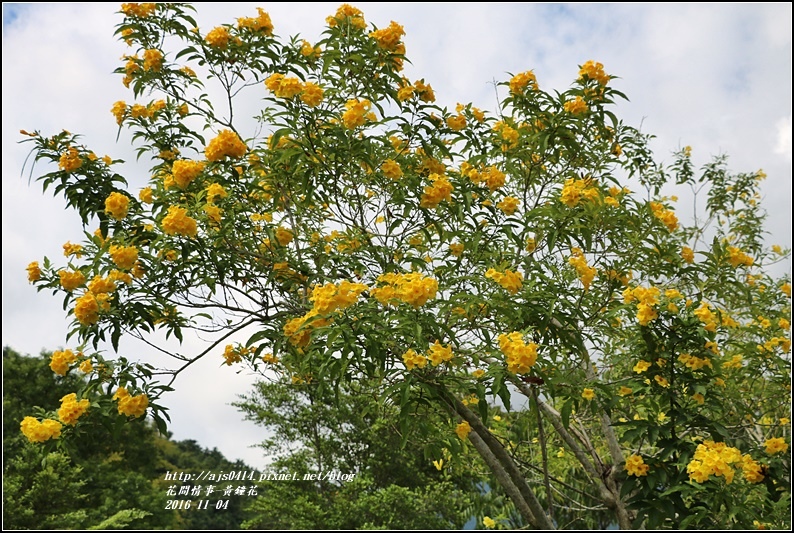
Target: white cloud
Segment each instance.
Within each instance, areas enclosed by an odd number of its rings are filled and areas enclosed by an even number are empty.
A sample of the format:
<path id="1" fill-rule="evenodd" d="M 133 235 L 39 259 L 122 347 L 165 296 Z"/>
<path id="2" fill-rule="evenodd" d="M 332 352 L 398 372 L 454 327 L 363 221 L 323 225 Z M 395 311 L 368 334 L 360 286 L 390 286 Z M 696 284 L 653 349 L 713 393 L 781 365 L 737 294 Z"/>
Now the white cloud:
<path id="1" fill-rule="evenodd" d="M 779 120 L 776 124 L 777 134 L 777 143 L 774 150 L 775 153 L 782 155 L 791 161 L 792 157 L 792 123 L 791 116 L 788 116 Z"/>

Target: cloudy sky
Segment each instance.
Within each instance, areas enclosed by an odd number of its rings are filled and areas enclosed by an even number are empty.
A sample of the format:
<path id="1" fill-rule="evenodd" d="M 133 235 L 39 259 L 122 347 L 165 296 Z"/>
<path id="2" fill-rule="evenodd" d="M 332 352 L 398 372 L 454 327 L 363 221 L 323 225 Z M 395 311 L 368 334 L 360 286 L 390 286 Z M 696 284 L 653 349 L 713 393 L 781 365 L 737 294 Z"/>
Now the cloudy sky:
<path id="1" fill-rule="evenodd" d="M 769 242 L 791 247 L 791 4 L 462 4 L 353 4 L 363 10 L 368 22 L 384 28 L 392 19 L 405 26 L 409 77 L 431 83 L 442 106 L 467 102 L 494 111 L 496 100 L 492 80 L 507 80 L 507 74 L 533 69 L 542 88 L 564 90 L 577 75 L 579 65 L 592 58 L 603 63 L 607 72 L 621 77 L 612 83 L 632 100 L 619 106 L 623 120 L 657 136 L 653 145 L 660 160 L 669 160 L 671 151 L 690 144 L 697 167 L 716 155 L 729 153 L 731 168 L 740 172 L 762 169 L 770 176 L 763 185 L 764 205 L 769 212 Z M 129 48 L 112 37 L 114 27 L 120 20 L 117 4 L 3 4 L 3 124 L 2 147 L 3 345 L 31 354 L 64 346 L 68 326 L 59 297 L 37 292 L 26 282 L 25 265 L 46 255 L 60 262 L 63 242 L 81 240 L 82 230 L 77 215 L 28 180 L 29 166 L 22 172 L 28 148 L 20 143 L 19 129 L 38 130 L 47 136 L 65 129 L 84 135 L 83 141 L 98 154 L 135 161 L 126 136 L 116 142 L 116 124 L 109 111 L 115 100 L 133 101 L 133 95 L 112 72 Z M 172 409 L 172 430 L 178 439 L 193 438 L 208 448 L 217 447 L 230 459 L 240 458 L 257 467 L 265 463 L 259 452 L 249 447 L 262 440 L 262 429 L 244 421 L 230 403 L 250 388 L 253 378 L 206 358 L 177 382 L 177 391 L 164 401 Z M 337 3 L 252 4 L 198 4 L 197 21 L 203 31 L 242 16 L 255 16 L 257 7 L 264 7 L 270 14 L 278 36 L 300 34 L 309 40 L 318 40 L 326 16 L 336 11 Z M 147 166 L 128 163 L 122 168 L 132 184 L 141 185 L 146 178 Z M 156 360 L 144 347 L 126 341 L 121 348 L 125 356 Z M 184 353 L 198 344 L 188 340 Z M 790 273 L 790 264 L 777 266 Z"/>

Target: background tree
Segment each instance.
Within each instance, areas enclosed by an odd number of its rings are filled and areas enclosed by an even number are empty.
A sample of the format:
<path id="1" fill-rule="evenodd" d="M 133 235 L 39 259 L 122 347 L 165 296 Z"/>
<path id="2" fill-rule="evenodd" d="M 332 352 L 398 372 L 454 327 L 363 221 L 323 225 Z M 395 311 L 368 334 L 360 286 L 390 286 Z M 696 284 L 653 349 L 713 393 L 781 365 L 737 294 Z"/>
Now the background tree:
<path id="1" fill-rule="evenodd" d="M 459 440 L 470 441 L 527 524 L 550 529 L 557 522 L 545 433 L 553 431 L 578 462 L 591 493 L 622 527 L 746 526 L 786 505 L 788 404 L 790 284 L 765 274 L 763 266 L 786 252 L 762 247 L 763 212 L 757 202 L 759 172 L 733 174 L 718 159 L 696 174 L 685 147 L 670 167 L 656 165 L 645 135 L 621 122 L 613 110 L 614 99 L 623 98 L 600 63 L 587 60 L 570 90 L 552 93 L 540 89 L 532 70 L 497 85 L 506 93 L 494 118 L 467 103 L 450 110 L 434 105 L 435 95 L 426 79 L 411 81 L 399 75 L 406 56 L 398 23 L 370 31 L 361 11 L 345 4 L 331 17 L 320 43 L 276 39 L 266 12 L 201 33 L 184 5 L 125 4 L 118 33 L 137 50 L 118 71 L 144 104 L 118 103 L 111 109 L 119 125 L 131 128 L 141 156 L 153 158 L 152 181 L 134 199 L 110 158 L 100 159 L 67 132 L 48 137 L 32 132 L 35 159 L 59 164 L 39 180 L 63 194 L 87 224 L 96 217 L 100 228 L 71 252 L 69 268 L 31 264 L 28 277 L 40 289 L 63 291 L 82 349 L 108 338 L 115 348 L 123 332 L 143 339 L 158 329 L 179 338 L 191 328 L 212 339 L 199 355 L 170 354 L 182 365 L 174 376 L 208 353 L 258 369 L 266 366 L 294 381 L 335 389 L 350 381 L 367 383 L 380 401 L 399 407 L 401 428 L 428 423 L 416 414 L 429 406 L 448 417 L 449 429 L 437 448 L 459 449 Z M 85 356 L 106 371 L 92 377 L 79 395 L 105 399 L 99 414 L 141 416 L 147 407 L 162 428 L 165 416 L 158 399 L 169 387 L 152 380 L 157 369 L 94 354 Z M 536 408 L 543 490 L 530 488 L 520 450 L 493 431 L 490 405 L 497 397 L 508 410 L 515 395 Z M 683 227 L 660 187 L 672 179 L 706 201 L 703 218 Z M 234 103 L 246 92 L 256 92 L 266 102 L 255 123 L 241 123 Z M 223 92 L 222 106 L 214 105 L 206 81 Z M 247 342 L 225 344 L 231 335 L 247 333 Z M 753 386 L 738 383 L 745 373 L 753 377 Z"/>
<path id="2" fill-rule="evenodd" d="M 60 403 L 61 398 L 85 384 L 76 373 L 56 378 L 49 367 L 51 354 L 34 357 L 23 356 L 7 347 L 3 351 L 3 408 L 4 412 L 3 467 L 3 526 L 9 529 L 116 529 L 130 527 L 138 529 L 236 529 L 243 521 L 243 498 L 230 498 L 227 509 L 173 510 L 166 508 L 168 499 L 186 499 L 167 495 L 168 486 L 174 483 L 165 479 L 166 472 L 197 474 L 203 471 L 254 471 L 248 465 L 228 461 L 216 450 L 205 450 L 192 441 L 175 442 L 158 434 L 151 424 L 142 422 L 121 424 L 109 439 L 108 429 L 91 423 L 90 412 L 81 417 L 81 431 L 61 450 L 44 448 L 29 443 L 19 431 L 21 421 L 33 408 L 45 411 Z"/>

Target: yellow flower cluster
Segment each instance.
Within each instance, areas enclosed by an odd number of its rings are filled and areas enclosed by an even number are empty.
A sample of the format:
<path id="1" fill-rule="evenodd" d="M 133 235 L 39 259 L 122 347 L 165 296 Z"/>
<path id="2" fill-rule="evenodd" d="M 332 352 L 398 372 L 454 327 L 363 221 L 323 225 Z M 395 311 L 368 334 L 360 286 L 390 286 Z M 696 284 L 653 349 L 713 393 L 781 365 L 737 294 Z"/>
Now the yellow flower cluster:
<path id="1" fill-rule="evenodd" d="M 187 215 L 187 209 L 177 206 L 170 206 L 168 212 L 162 222 L 162 227 L 166 234 L 171 235 L 182 235 L 190 237 L 196 236 L 197 232 L 197 225 L 196 220 Z"/>
<path id="2" fill-rule="evenodd" d="M 343 114 L 342 118 L 344 126 L 349 129 L 351 129 L 364 125 L 367 119 L 374 120 L 374 114 L 370 112 L 371 106 L 371 102 L 366 99 L 362 100 L 354 99 L 346 102 L 345 106 L 346 110 Z"/>
<path id="3" fill-rule="evenodd" d="M 459 115 L 454 115 L 447 118 L 446 121 L 447 126 L 454 131 L 458 131 L 464 129 L 467 124 L 467 119 L 461 114 L 457 114 Z"/>
<path id="4" fill-rule="evenodd" d="M 74 314 L 78 321 L 83 325 L 90 325 L 98 322 L 98 314 L 100 310 L 106 310 L 109 308 L 108 295 L 104 294 L 96 295 L 91 292 L 87 292 L 76 300 Z"/>
<path id="5" fill-rule="evenodd" d="M 117 220 L 121 220 L 125 218 L 128 212 L 129 204 L 129 198 L 124 194 L 117 192 L 113 192 L 105 199 L 105 213 Z"/>
<path id="6" fill-rule="evenodd" d="M 322 48 L 319 46 L 313 46 L 309 41 L 303 40 L 302 45 L 300 51 L 301 55 L 310 59 L 318 59 L 322 52 Z"/>
<path id="7" fill-rule="evenodd" d="M 78 258 L 82 257 L 82 246 L 78 244 L 74 244 L 70 242 L 68 242 L 63 245 L 64 255 L 67 257 L 71 255 L 75 255 Z"/>
<path id="8" fill-rule="evenodd" d="M 524 342 L 523 335 L 519 332 L 513 332 L 509 334 L 500 334 L 498 338 L 500 349 L 505 354 L 508 367 L 508 371 L 517 374 L 527 373 L 536 362 L 537 358 L 537 344 L 531 342 L 528 344 Z"/>
<path id="9" fill-rule="evenodd" d="M 511 215 L 516 212 L 520 204 L 520 200 L 512 196 L 507 196 L 495 206 L 507 215 Z"/>
<path id="10" fill-rule="evenodd" d="M 646 326 L 652 321 L 658 318 L 658 314 L 654 308 L 659 302 L 660 290 L 655 287 L 651 287 L 647 288 L 639 286 L 633 289 L 629 288 L 625 289 L 623 293 L 624 301 L 627 304 L 637 300 L 637 313 L 636 318 L 641 326 Z"/>
<path id="11" fill-rule="evenodd" d="M 784 283 L 780 288 L 783 293 L 788 297 L 791 298 L 791 285 L 788 283 Z"/>
<path id="12" fill-rule="evenodd" d="M 470 425 L 467 421 L 463 421 L 456 426 L 455 432 L 461 440 L 467 440 L 468 436 L 472 429 Z"/>
<path id="13" fill-rule="evenodd" d="M 269 14 L 261 8 L 257 8 L 258 14 L 257 18 L 248 17 L 238 18 L 237 20 L 239 29 L 247 28 L 257 32 L 263 32 L 264 34 L 269 36 L 273 34 L 274 28 Z"/>
<path id="14" fill-rule="evenodd" d="M 502 150 L 505 151 L 518 145 L 519 135 L 518 131 L 503 121 L 497 121 L 492 128 L 492 129 L 499 134 L 502 142 Z"/>
<path id="15" fill-rule="evenodd" d="M 69 425 L 75 425 L 79 417 L 83 415 L 89 407 L 90 403 L 88 399 L 82 399 L 78 401 L 75 393 L 71 393 L 61 398 L 61 406 L 58 411 L 58 416 L 62 423 Z"/>
<path id="16" fill-rule="evenodd" d="M 55 420 L 47 419 L 40 422 L 38 419 L 29 416 L 24 418 L 20 425 L 21 431 L 30 442 L 34 443 L 38 443 L 46 441 L 50 439 L 56 439 L 60 437 L 62 424 Z"/>
<path id="17" fill-rule="evenodd" d="M 783 453 L 787 451 L 788 445 L 783 438 L 771 438 L 765 441 L 765 450 L 767 454 L 772 455 L 778 453 Z"/>
<path id="18" fill-rule="evenodd" d="M 523 282 L 523 274 L 518 271 L 514 272 L 508 269 L 502 273 L 492 268 L 486 270 L 485 277 L 494 280 L 511 294 L 516 294 L 522 288 Z"/>
<path id="19" fill-rule="evenodd" d="M 581 96 L 577 96 L 575 100 L 571 100 L 564 103 L 563 107 L 566 112 L 573 114 L 583 114 L 589 111 L 589 107 L 588 106 Z"/>
<path id="20" fill-rule="evenodd" d="M 643 458 L 638 455 L 631 455 L 626 461 L 625 468 L 628 474 L 638 477 L 647 475 L 649 469 L 649 465 L 645 464 Z"/>
<path id="21" fill-rule="evenodd" d="M 143 66 L 144 71 L 150 71 L 148 70 L 158 71 L 161 69 L 163 62 L 164 57 L 162 51 L 155 49 L 148 49 L 144 51 L 143 58 L 144 59 Z"/>
<path id="22" fill-rule="evenodd" d="M 60 284 L 63 289 L 70 292 L 84 284 L 86 280 L 85 276 L 80 270 L 70 271 L 61 270 L 58 272 L 60 279 Z"/>
<path id="23" fill-rule="evenodd" d="M 461 257 L 463 253 L 465 248 L 464 244 L 460 243 L 453 243 L 449 245 L 449 249 L 451 254 L 456 257 Z"/>
<path id="24" fill-rule="evenodd" d="M 338 285 L 329 283 L 323 286 L 315 286 L 310 299 L 313 303 L 313 308 L 303 316 L 292 319 L 285 324 L 284 333 L 289 339 L 290 343 L 299 347 L 305 347 L 310 341 L 312 329 L 328 325 L 331 320 L 324 318 L 317 318 L 349 307 L 355 304 L 361 293 L 368 289 L 365 285 L 344 280 Z"/>
<path id="25" fill-rule="evenodd" d="M 381 170 L 386 177 L 393 180 L 397 180 L 403 176 L 403 171 L 398 163 L 391 159 L 386 159 L 381 166 Z"/>
<path id="26" fill-rule="evenodd" d="M 62 154 L 59 160 L 59 168 L 67 172 L 71 172 L 79 168 L 82 164 L 82 160 L 77 149 L 70 147 L 67 151 Z"/>
<path id="27" fill-rule="evenodd" d="M 739 463 L 739 467 L 743 470 L 746 479 L 751 482 L 757 482 L 764 478 L 760 471 L 760 466 L 747 455 L 742 456 L 741 452 L 736 448 L 728 446 L 721 442 L 706 441 L 698 445 L 692 461 L 688 464 L 687 469 L 690 480 L 700 483 L 706 482 L 712 474 L 717 477 L 724 477 L 728 484 L 732 483 L 735 473 L 733 464 Z"/>
<path id="28" fill-rule="evenodd" d="M 225 364 L 230 367 L 232 364 L 241 362 L 243 357 L 247 356 L 255 350 L 252 348 L 248 348 L 241 346 L 237 347 L 236 349 L 234 345 L 228 344 L 230 345 L 226 345 L 223 355 Z"/>
<path id="29" fill-rule="evenodd" d="M 420 203 L 420 207 L 431 209 L 437 207 L 443 200 L 451 201 L 451 194 L 453 190 L 453 186 L 444 175 L 434 173 L 429 176 L 432 184 L 424 188 Z"/>
<path id="30" fill-rule="evenodd" d="M 142 394 L 135 396 L 131 396 L 126 388 L 120 386 L 113 397 L 114 400 L 118 400 L 118 412 L 129 417 L 133 417 L 138 418 L 144 415 L 149 403 L 148 395 Z"/>
<path id="31" fill-rule="evenodd" d="M 205 40 L 212 47 L 224 49 L 226 48 L 231 37 L 226 27 L 217 26 L 206 35 Z"/>
<path id="32" fill-rule="evenodd" d="M 381 303 L 385 305 L 393 304 L 393 300 L 398 300 L 418 308 L 423 305 L 430 299 L 435 298 L 438 288 L 438 282 L 433 278 L 424 276 L 416 271 L 408 274 L 386 273 L 378 277 L 378 281 L 387 285 L 371 289 L 370 293 Z"/>
<path id="33" fill-rule="evenodd" d="M 405 32 L 403 26 L 399 25 L 395 21 L 391 21 L 388 27 L 370 33 L 369 36 L 375 40 L 380 48 L 393 52 L 397 51 Z"/>
<path id="34" fill-rule="evenodd" d="M 315 107 L 321 103 L 323 99 L 324 93 L 323 89 L 318 85 L 312 82 L 304 82 L 300 100 L 311 107 Z"/>
<path id="35" fill-rule="evenodd" d="M 119 268 L 125 270 L 131 269 L 135 265 L 138 260 L 138 249 L 134 246 L 123 246 L 111 245 L 109 253 L 115 265 Z"/>
<path id="36" fill-rule="evenodd" d="M 209 203 L 213 203 L 216 198 L 223 198 L 227 197 L 227 193 L 223 186 L 217 183 L 212 183 L 207 187 L 206 191 L 206 201 Z"/>
<path id="37" fill-rule="evenodd" d="M 580 179 L 570 178 L 566 180 L 561 193 L 560 201 L 568 207 L 576 207 L 582 200 L 593 202 L 597 202 L 600 198 L 600 194 L 597 188 L 593 184 L 592 178 L 586 178 Z"/>
<path id="38" fill-rule="evenodd" d="M 434 92 L 432 88 L 429 84 L 424 83 L 424 79 L 414 82 L 414 89 L 419 99 L 425 102 L 431 103 L 435 101 L 435 96 Z"/>
<path id="39" fill-rule="evenodd" d="M 293 241 L 294 237 L 294 232 L 290 229 L 279 226 L 275 230 L 275 237 L 277 242 L 282 246 L 286 246 Z"/>
<path id="40" fill-rule="evenodd" d="M 610 80 L 610 76 L 605 73 L 603 69 L 603 64 L 599 62 L 594 62 L 593 60 L 589 60 L 580 68 L 579 75 L 580 81 L 595 80 L 602 86 L 606 86 Z"/>
<path id="41" fill-rule="evenodd" d="M 693 313 L 704 325 L 704 330 L 711 332 L 715 332 L 717 327 L 717 317 L 711 310 L 711 306 L 706 302 L 702 302 L 700 306 Z"/>
<path id="42" fill-rule="evenodd" d="M 492 192 L 504 186 L 506 181 L 506 174 L 494 166 L 488 166 L 482 173 L 473 168 L 462 165 L 461 168 L 461 172 L 467 176 L 476 184 L 485 184 Z"/>
<path id="43" fill-rule="evenodd" d="M 678 226 L 678 220 L 673 210 L 668 209 L 662 204 L 658 202 L 651 202 L 650 207 L 654 217 L 661 221 L 668 229 L 670 231 L 674 231 Z"/>
<path id="44" fill-rule="evenodd" d="M 34 261 L 29 264 L 26 269 L 28 276 L 28 281 L 31 283 L 38 281 L 41 277 L 41 270 L 38 262 Z"/>
<path id="45" fill-rule="evenodd" d="M 173 162 L 172 169 L 172 173 L 174 181 L 179 188 L 184 189 L 197 177 L 203 172 L 205 165 L 203 162 L 188 160 L 177 160 Z"/>
<path id="46" fill-rule="evenodd" d="M 69 349 L 61 351 L 54 351 L 51 357 L 50 368 L 57 374 L 63 376 L 68 372 L 70 365 L 77 361 L 77 356 Z"/>
<path id="47" fill-rule="evenodd" d="M 427 357 L 435 367 L 453 358 L 453 354 L 450 345 L 442 346 L 437 339 L 430 347 Z"/>
<path id="48" fill-rule="evenodd" d="M 727 250 L 728 252 L 728 260 L 732 267 L 746 266 L 748 267 L 753 265 L 754 259 L 750 256 L 746 254 L 740 249 L 734 246 L 728 246 Z"/>
<path id="49" fill-rule="evenodd" d="M 523 93 L 528 88 L 531 90 L 537 90 L 538 86 L 535 74 L 532 70 L 514 75 L 509 82 L 510 92 L 513 95 L 518 95 Z"/>
<path id="50" fill-rule="evenodd" d="M 687 353 L 683 353 L 679 355 L 678 360 L 684 364 L 688 368 L 695 370 L 699 370 L 707 366 L 713 368 L 711 360 L 707 358 L 703 358 L 697 357 Z"/>
<path id="51" fill-rule="evenodd" d="M 694 262 L 694 252 L 691 248 L 684 246 L 681 251 L 681 256 L 686 263 L 690 263 L 690 264 Z"/>
<path id="52" fill-rule="evenodd" d="M 299 78 L 295 77 L 285 77 L 283 74 L 275 73 L 265 80 L 265 85 L 276 97 L 288 99 L 300 94 L 303 90 L 303 84 Z"/>
<path id="53" fill-rule="evenodd" d="M 361 30 L 366 29 L 366 23 L 362 11 L 348 4 L 341 4 L 337 10 L 335 15 L 326 18 L 326 23 L 331 27 L 335 27 L 342 24 L 349 23 L 353 28 Z"/>
<path id="54" fill-rule="evenodd" d="M 585 257 L 581 249 L 577 248 L 573 248 L 572 251 L 573 255 L 569 258 L 569 262 L 576 270 L 580 280 L 584 287 L 585 291 L 588 291 L 591 284 L 597 272 L 597 269 L 588 265 Z"/>
<path id="55" fill-rule="evenodd" d="M 95 295 L 99 294 L 115 292 L 116 286 L 113 280 L 109 278 L 103 278 L 99 275 L 96 275 L 92 281 L 88 285 L 88 290 Z"/>
<path id="56" fill-rule="evenodd" d="M 156 3 L 121 3 L 121 11 L 127 16 L 131 16 L 145 18 L 149 16 L 155 12 L 157 5 Z"/>
<path id="57" fill-rule="evenodd" d="M 205 155 L 207 160 L 213 162 L 219 161 L 228 156 L 234 158 L 240 158 L 244 156 L 247 151 L 247 147 L 236 133 L 227 129 L 225 129 L 219 132 L 218 136 L 211 140 L 205 149 Z"/>
<path id="58" fill-rule="evenodd" d="M 427 363 L 427 358 L 424 356 L 416 353 L 413 349 L 410 349 L 404 353 L 402 357 L 407 370 L 412 370 L 415 368 L 424 368 Z"/>
<path id="59" fill-rule="evenodd" d="M 314 286 L 310 300 L 313 304 L 313 308 L 318 313 L 324 315 L 331 313 L 335 311 L 345 309 L 355 304 L 359 297 L 368 287 L 360 283 L 354 283 L 344 280 L 337 285 L 332 283 L 328 283 L 322 286 Z"/>

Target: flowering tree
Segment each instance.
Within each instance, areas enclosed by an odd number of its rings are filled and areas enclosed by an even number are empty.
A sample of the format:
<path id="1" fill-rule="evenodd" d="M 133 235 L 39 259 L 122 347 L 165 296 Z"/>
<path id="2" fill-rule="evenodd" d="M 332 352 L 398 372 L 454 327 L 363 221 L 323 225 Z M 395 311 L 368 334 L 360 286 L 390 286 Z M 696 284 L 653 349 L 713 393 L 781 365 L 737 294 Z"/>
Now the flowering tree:
<path id="1" fill-rule="evenodd" d="M 786 252 L 764 249 L 758 188 L 763 172 L 731 173 L 722 158 L 695 172 L 686 146 L 666 168 L 655 162 L 644 135 L 615 116 L 614 101 L 623 98 L 600 63 L 586 61 L 569 90 L 544 92 L 531 70 L 498 84 L 504 95 L 495 117 L 467 103 L 452 110 L 437 106 L 431 83 L 401 76 L 405 53 L 400 24 L 371 29 L 357 8 L 341 5 L 318 43 L 276 37 L 267 12 L 202 33 L 190 16 L 192 7 L 179 4 L 124 4 L 117 32 L 135 51 L 117 71 L 140 103 L 117 102 L 111 110 L 120 128 L 130 128 L 140 156 L 152 160 L 150 185 L 133 192 L 113 169 L 116 159 L 97 157 L 71 133 L 28 133 L 36 160 L 58 165 L 37 179 L 64 196 L 86 225 L 100 223 L 80 244 L 65 244 L 66 265 L 32 262 L 27 273 L 37 288 L 63 292 L 77 347 L 53 354 L 52 370 L 61 375 L 78 366 L 91 380 L 54 413 L 27 418 L 21 427 L 30 440 L 40 442 L 68 436 L 88 408 L 110 418 L 151 416 L 164 427 L 160 398 L 171 386 L 157 376 L 167 371 L 94 352 L 105 339 L 116 349 L 122 334 L 148 340 L 160 330 L 179 339 L 190 329 L 212 339 L 200 354 L 166 353 L 178 362 L 173 378 L 201 357 L 219 357 L 302 387 L 332 389 L 361 380 L 380 401 L 398 406 L 402 428 L 422 429 L 422 412 L 444 413 L 451 427 L 424 444 L 429 461 L 473 447 L 527 524 L 552 529 L 575 491 L 622 527 L 744 527 L 756 521 L 782 525 L 788 514 L 789 305 L 790 283 L 767 275 L 763 266 Z M 682 225 L 660 187 L 672 179 L 706 204 L 692 225 Z M 530 407 L 506 423 L 493 417 L 496 401 L 508 409 L 518 398 Z M 238 101 L 252 93 L 264 103 L 254 120 L 240 117 Z M 570 462 L 564 468 L 546 451 L 554 442 Z"/>

